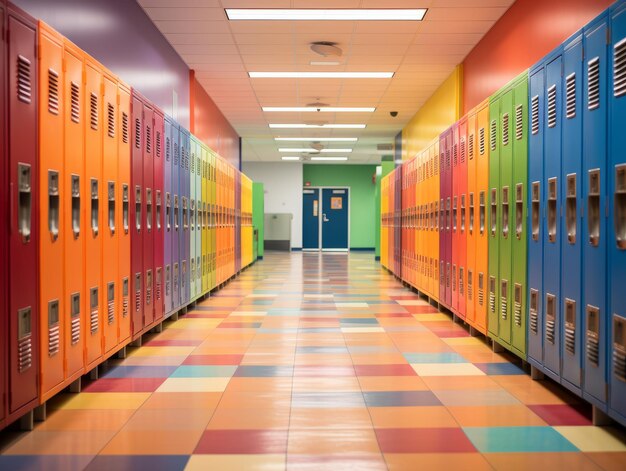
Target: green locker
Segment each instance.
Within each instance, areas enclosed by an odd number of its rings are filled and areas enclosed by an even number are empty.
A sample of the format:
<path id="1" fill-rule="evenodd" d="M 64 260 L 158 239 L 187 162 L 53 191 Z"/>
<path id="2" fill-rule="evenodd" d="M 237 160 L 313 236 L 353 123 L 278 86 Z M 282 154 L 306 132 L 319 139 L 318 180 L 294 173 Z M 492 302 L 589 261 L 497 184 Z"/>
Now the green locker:
<path id="1" fill-rule="evenodd" d="M 514 109 L 515 123 L 513 137 L 513 195 L 512 246 L 512 295 L 511 350 L 517 355 L 524 359 L 526 358 L 527 344 L 526 306 L 527 278 L 527 215 L 528 163 L 528 74 L 525 72 L 515 80 L 513 85 L 514 97 Z"/>
<path id="2" fill-rule="evenodd" d="M 487 285 L 488 297 L 488 332 L 490 338 L 498 338 L 499 299 L 498 292 L 499 266 L 499 244 L 500 222 L 500 132 L 500 91 L 490 98 L 489 113 L 489 144 L 490 148 L 489 167 L 489 268 Z"/>

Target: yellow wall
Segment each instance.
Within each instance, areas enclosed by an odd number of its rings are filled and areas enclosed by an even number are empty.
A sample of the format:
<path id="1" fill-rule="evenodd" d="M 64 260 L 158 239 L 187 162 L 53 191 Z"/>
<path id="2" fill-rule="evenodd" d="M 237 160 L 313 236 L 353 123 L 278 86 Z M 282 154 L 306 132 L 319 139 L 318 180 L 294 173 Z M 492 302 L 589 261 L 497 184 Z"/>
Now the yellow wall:
<path id="1" fill-rule="evenodd" d="M 451 74 L 440 86 L 413 117 L 402 131 L 402 160 L 413 158 L 416 154 L 428 146 L 431 141 L 461 117 L 462 97 L 462 65 L 458 65 Z"/>

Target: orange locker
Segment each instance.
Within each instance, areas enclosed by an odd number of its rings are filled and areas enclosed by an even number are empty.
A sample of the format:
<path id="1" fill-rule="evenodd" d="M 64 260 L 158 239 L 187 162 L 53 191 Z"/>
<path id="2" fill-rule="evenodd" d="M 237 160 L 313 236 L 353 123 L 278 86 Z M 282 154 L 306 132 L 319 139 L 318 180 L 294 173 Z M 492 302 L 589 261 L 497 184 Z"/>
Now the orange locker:
<path id="1" fill-rule="evenodd" d="M 466 229 L 467 238 L 466 243 L 466 259 L 467 279 L 466 302 L 466 319 L 472 326 L 476 324 L 475 311 L 475 291 L 476 274 L 475 269 L 476 251 L 477 211 L 477 200 L 476 171 L 477 166 L 476 145 L 477 129 L 476 112 L 472 109 L 467 118 L 467 140 L 468 144 L 467 151 L 467 206 Z"/>
<path id="2" fill-rule="evenodd" d="M 41 331 L 40 340 L 41 361 L 40 366 L 40 399 L 43 403 L 50 397 L 64 387 L 65 332 L 70 327 L 63 315 L 65 308 L 63 289 L 64 249 L 65 233 L 60 205 L 64 198 L 63 127 L 64 100 L 61 81 L 63 72 L 63 37 L 40 21 L 39 26 L 39 68 L 40 72 L 39 89 L 39 127 L 40 143 L 39 147 L 40 181 L 40 235 L 39 306 Z"/>
<path id="3" fill-rule="evenodd" d="M 65 39 L 64 50 L 63 97 L 64 101 L 64 174 L 65 174 L 63 211 L 66 216 L 63 221 L 65 237 L 64 242 L 64 266 L 73 268 L 64 271 L 64 291 L 65 309 L 63 316 L 69 328 L 64 338 L 65 346 L 67 377 L 84 373 L 85 326 L 86 314 L 85 278 L 83 262 L 85 255 L 84 241 L 88 230 L 84 209 L 87 203 L 84 187 L 85 175 L 83 122 L 85 118 L 84 109 L 85 94 L 83 82 L 84 60 L 82 51 Z"/>
<path id="4" fill-rule="evenodd" d="M 85 91 L 84 112 L 85 119 L 84 123 L 85 145 L 84 159 L 85 165 L 85 178 L 83 182 L 83 192 L 86 197 L 86 204 L 82 207 L 87 221 L 85 235 L 85 256 L 84 260 L 87 318 L 85 352 L 86 371 L 90 370 L 101 360 L 103 347 L 102 322 L 102 310 L 106 297 L 102 291 L 102 214 L 100 198 L 100 190 L 102 183 L 102 119 L 101 115 L 102 87 L 103 79 L 101 67 L 92 57 L 85 56 L 84 91 Z"/>
<path id="5" fill-rule="evenodd" d="M 118 188 L 119 183 L 118 172 L 119 135 L 116 124 L 118 113 L 118 93 L 117 78 L 105 71 L 103 78 L 103 93 L 101 111 L 103 132 L 102 159 L 102 179 L 100 192 L 102 204 L 103 220 L 103 225 L 101 229 L 102 239 L 102 296 L 104 351 L 105 355 L 113 350 L 118 344 L 118 327 L 121 310 L 120 285 L 118 279 L 119 247 L 119 233 L 117 213 L 121 208 L 118 198 Z"/>
<path id="6" fill-rule="evenodd" d="M 475 327 L 484 334 L 487 330 L 487 310 L 486 297 L 488 270 L 488 245 L 487 220 L 487 207 L 489 184 L 489 147 L 487 140 L 489 121 L 489 102 L 486 100 L 476 108 L 477 136 L 476 175 L 477 209 L 475 262 L 476 282 Z"/>
<path id="7" fill-rule="evenodd" d="M 429 156 L 433 170 L 433 177 L 432 177 L 429 190 L 434 209 L 433 214 L 433 228 L 429 245 L 429 252 L 431 255 L 431 269 L 432 275 L 430 283 L 431 287 L 430 295 L 439 301 L 440 297 L 439 289 L 440 285 L 439 277 L 441 276 L 439 272 L 439 258 L 440 248 L 439 244 L 440 238 L 439 234 L 440 190 L 440 177 L 439 140 L 437 137 L 431 145 L 430 149 Z"/>
<path id="8" fill-rule="evenodd" d="M 131 291 L 131 244 L 130 221 L 131 187 L 131 168 L 130 129 L 131 94 L 129 86 L 118 81 L 117 116 L 116 122 L 118 138 L 118 175 L 117 198 L 119 209 L 117 213 L 119 239 L 118 244 L 119 253 L 118 262 L 118 272 L 117 276 L 120 304 L 118 327 L 118 343 L 121 347 L 130 341 L 131 329 L 130 301 Z"/>

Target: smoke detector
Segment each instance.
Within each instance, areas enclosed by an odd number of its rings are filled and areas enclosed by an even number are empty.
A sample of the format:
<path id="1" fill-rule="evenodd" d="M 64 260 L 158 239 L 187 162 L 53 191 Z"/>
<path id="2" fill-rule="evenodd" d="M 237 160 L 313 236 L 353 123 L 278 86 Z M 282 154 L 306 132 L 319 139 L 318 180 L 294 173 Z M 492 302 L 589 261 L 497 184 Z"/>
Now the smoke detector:
<path id="1" fill-rule="evenodd" d="M 323 103 L 318 101 L 311 103 L 309 103 L 305 106 L 317 109 L 319 112 L 321 109 L 322 108 L 328 107 L 331 106 L 327 103 Z"/>
<path id="2" fill-rule="evenodd" d="M 312 142 L 310 146 L 312 146 L 310 147 L 318 152 L 325 148 L 325 146 L 318 141 L 314 142 Z"/>
<path id="3" fill-rule="evenodd" d="M 326 57 L 341 57 L 343 53 L 342 49 L 336 45 L 338 44 L 334 42 L 318 41 L 320 42 L 314 42 L 310 44 L 310 49 L 315 53 L 321 56 Z"/>

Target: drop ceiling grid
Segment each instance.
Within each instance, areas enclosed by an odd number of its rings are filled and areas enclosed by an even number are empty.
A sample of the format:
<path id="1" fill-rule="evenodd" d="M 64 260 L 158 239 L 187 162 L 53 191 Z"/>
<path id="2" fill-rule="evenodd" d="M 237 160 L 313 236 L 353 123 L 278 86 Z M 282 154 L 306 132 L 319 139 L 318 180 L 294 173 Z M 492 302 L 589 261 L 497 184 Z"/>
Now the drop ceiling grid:
<path id="1" fill-rule="evenodd" d="M 137 0 L 177 52 L 196 73 L 197 79 L 244 140 L 244 159 L 272 161 L 281 160 L 274 136 L 359 137 L 349 160 L 356 163 L 380 161 L 376 148 L 377 143 L 391 143 L 395 135 L 515 0 L 355 0 L 177 0 L 174 7 L 172 0 Z M 429 8 L 424 22 L 298 22 L 254 21 L 228 22 L 223 8 L 416 8 Z M 253 70 L 268 71 L 396 71 L 392 80 L 281 79 L 249 79 L 248 72 Z M 317 100 L 334 106 L 373 106 L 378 109 L 372 114 L 332 113 L 262 113 L 261 106 L 302 106 Z M 335 41 L 345 50 L 339 67 L 313 67 L 309 61 L 323 59 L 310 52 L 309 44 L 314 41 Z M 325 130 L 269 129 L 269 122 L 301 122 L 366 123 L 366 130 Z M 397 118 L 389 117 L 392 110 L 400 112 Z"/>

